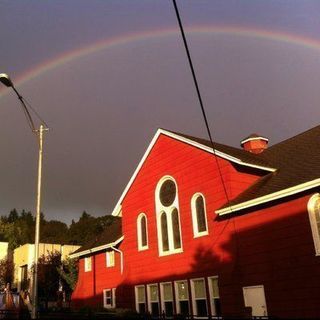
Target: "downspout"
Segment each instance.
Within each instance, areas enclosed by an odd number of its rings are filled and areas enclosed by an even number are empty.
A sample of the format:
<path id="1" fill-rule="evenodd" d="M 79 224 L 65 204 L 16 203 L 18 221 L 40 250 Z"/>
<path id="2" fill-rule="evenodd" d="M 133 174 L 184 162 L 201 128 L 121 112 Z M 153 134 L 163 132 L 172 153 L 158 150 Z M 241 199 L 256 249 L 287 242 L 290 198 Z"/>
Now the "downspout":
<path id="1" fill-rule="evenodd" d="M 93 293 L 95 299 L 96 297 L 96 256 L 94 255 L 92 256 L 93 260 Z"/>
<path id="2" fill-rule="evenodd" d="M 123 253 L 122 251 L 118 249 L 113 246 L 110 246 L 110 248 L 114 250 L 119 253 L 120 253 L 121 265 L 121 274 L 123 274 Z"/>

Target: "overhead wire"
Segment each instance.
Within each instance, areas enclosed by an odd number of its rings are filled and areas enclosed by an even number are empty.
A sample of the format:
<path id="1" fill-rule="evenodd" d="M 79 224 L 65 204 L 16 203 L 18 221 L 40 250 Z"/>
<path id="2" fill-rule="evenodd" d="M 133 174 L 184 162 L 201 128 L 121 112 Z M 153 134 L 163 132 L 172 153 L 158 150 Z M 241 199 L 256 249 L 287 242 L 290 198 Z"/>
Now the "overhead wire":
<path id="1" fill-rule="evenodd" d="M 48 128 L 49 127 L 47 123 L 45 121 L 40 115 L 25 98 L 23 98 L 23 99 L 25 103 L 31 110 L 40 121 L 43 124 Z"/>
<path id="2" fill-rule="evenodd" d="M 33 114 L 37 117 L 41 124 L 44 124 L 47 129 L 48 127 L 48 125 L 47 124 L 40 115 L 31 105 L 24 97 L 20 95 L 20 94 L 14 86 L 12 85 L 13 90 L 14 90 L 18 97 L 21 103 L 21 107 L 24 113 L 29 126 L 32 132 L 36 132 L 37 130 L 29 109 L 33 112 Z"/>
<path id="3" fill-rule="evenodd" d="M 216 154 L 215 144 L 213 139 L 206 114 L 201 94 L 193 64 L 189 48 L 185 34 L 176 0 L 172 0 L 174 7 L 179 26 L 184 45 L 190 68 L 192 75 L 193 80 L 196 90 L 199 103 L 202 113 L 205 124 L 212 149 L 218 170 L 218 172 L 223 188 L 226 200 L 231 213 L 232 213 L 232 208 L 230 204 L 230 199 L 228 194 L 227 189 L 222 173 L 221 167 L 219 163 L 218 158 Z M 233 220 L 234 227 L 235 233 L 235 238 L 237 244 L 238 242 L 237 235 L 234 218 Z M 228 224 L 230 220 L 229 218 L 221 233 L 219 237 L 225 229 Z M 238 244 L 237 246 L 236 245 L 238 251 Z"/>

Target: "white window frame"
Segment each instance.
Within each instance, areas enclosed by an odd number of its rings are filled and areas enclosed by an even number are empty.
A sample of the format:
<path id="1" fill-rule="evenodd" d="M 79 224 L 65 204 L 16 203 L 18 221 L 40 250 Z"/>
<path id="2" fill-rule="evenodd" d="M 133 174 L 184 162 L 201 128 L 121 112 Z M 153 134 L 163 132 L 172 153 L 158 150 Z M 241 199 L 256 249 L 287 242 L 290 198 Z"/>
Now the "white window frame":
<path id="1" fill-rule="evenodd" d="M 199 319 L 204 318 L 202 319 L 207 319 L 209 315 L 209 312 L 207 298 L 207 291 L 205 278 L 193 278 L 195 279 L 190 279 L 191 293 L 192 306 L 193 314 L 194 317 Z M 205 298 L 197 299 L 196 299 L 195 294 L 194 282 L 199 280 L 203 281 L 205 293 Z M 202 317 L 197 315 L 197 309 L 196 300 L 200 300 L 205 300 L 206 302 L 207 315 Z"/>
<path id="2" fill-rule="evenodd" d="M 151 315 L 152 309 L 151 304 L 157 302 L 158 304 L 159 313 L 161 312 L 160 309 L 159 292 L 159 287 L 157 283 L 153 283 L 151 284 L 147 284 L 147 293 L 148 311 Z M 157 287 L 158 299 L 157 301 L 151 301 L 151 296 L 150 287 L 154 287 L 155 286 Z"/>
<path id="3" fill-rule="evenodd" d="M 143 287 L 144 293 L 144 297 L 145 311 L 147 311 L 147 302 L 145 289 L 145 285 L 136 285 L 135 288 L 135 298 L 136 310 L 138 314 L 139 312 L 139 308 L 138 293 L 138 289 Z"/>
<path id="4" fill-rule="evenodd" d="M 115 251 L 113 250 L 109 251 L 106 251 L 106 267 L 114 267 L 115 265 Z"/>
<path id="5" fill-rule="evenodd" d="M 158 244 L 159 256 L 164 256 L 183 252 L 183 245 L 182 236 L 180 215 L 178 195 L 178 187 L 176 182 L 174 178 L 170 176 L 166 175 L 161 178 L 158 183 L 155 192 L 156 212 L 157 228 Z M 170 180 L 175 183 L 176 191 L 176 197 L 174 201 L 170 206 L 167 207 L 161 204 L 159 193 L 162 185 L 166 180 Z M 174 240 L 172 218 L 172 213 L 174 209 L 177 209 L 178 215 L 179 228 L 180 238 L 181 247 L 176 249 L 174 247 Z M 162 237 L 161 224 L 161 215 L 163 212 L 166 214 L 167 220 L 167 228 L 168 236 L 169 250 L 165 251 L 163 249 Z"/>
<path id="6" fill-rule="evenodd" d="M 165 312 L 165 302 L 172 302 L 173 310 L 173 315 L 174 313 L 174 291 L 172 286 L 172 282 L 164 282 L 160 283 L 160 291 L 161 309 L 161 313 Z M 171 288 L 172 298 L 172 300 L 165 300 L 164 295 L 164 291 L 163 287 L 169 284 Z"/>
<path id="7" fill-rule="evenodd" d="M 90 255 L 89 257 L 85 257 L 84 260 L 84 270 L 85 272 L 89 272 L 92 271 L 92 258 Z"/>
<path id="8" fill-rule="evenodd" d="M 206 201 L 204 195 L 201 193 L 197 192 L 192 196 L 191 203 L 192 220 L 193 224 L 193 230 L 194 238 L 204 236 L 209 234 L 208 227 L 207 217 L 206 206 Z M 204 204 L 204 213 L 206 229 L 205 231 L 199 232 L 199 229 L 197 216 L 196 201 L 199 196 L 201 196 L 203 200 Z"/>
<path id="9" fill-rule="evenodd" d="M 217 276 L 212 276 L 207 278 L 208 282 L 209 292 L 210 303 L 211 311 L 211 315 L 216 317 L 217 313 L 213 300 L 216 298 L 219 298 L 220 300 L 220 292 L 218 296 L 214 296 L 213 293 L 213 289 L 211 281 L 211 279 L 217 279 L 218 281 L 218 290 L 219 288 L 219 277 Z"/>
<path id="10" fill-rule="evenodd" d="M 137 233 L 138 247 L 138 251 L 141 251 L 146 250 L 149 248 L 148 243 L 149 245 L 148 236 L 148 222 L 147 217 L 145 213 L 140 213 L 137 219 Z M 146 241 L 147 243 L 144 247 L 142 244 L 142 236 L 141 221 L 144 216 L 146 220 Z"/>
<path id="11" fill-rule="evenodd" d="M 320 201 L 320 194 L 318 193 L 316 194 L 315 194 L 309 199 L 308 204 L 308 211 L 311 228 L 312 233 L 316 256 L 320 256 L 320 236 L 319 234 L 320 226 L 317 225 L 317 222 L 315 217 L 314 206 L 316 202 L 316 201 Z"/>
<path id="12" fill-rule="evenodd" d="M 104 289 L 103 292 L 103 304 L 104 308 L 108 308 L 107 309 L 111 308 L 115 308 L 116 306 L 116 298 L 115 291 L 116 293 L 116 288 L 111 288 L 113 289 Z M 107 304 L 106 301 L 107 296 L 107 292 L 111 292 L 111 304 Z"/>
<path id="13" fill-rule="evenodd" d="M 175 281 L 174 284 L 176 305 L 176 313 L 179 314 L 181 313 L 180 306 L 179 302 L 182 301 L 188 301 L 189 313 L 189 314 L 191 313 L 190 306 L 189 288 L 189 285 L 188 280 L 177 280 L 179 281 Z M 188 298 L 184 300 L 179 300 L 179 294 L 178 287 L 178 283 L 182 283 L 180 282 L 185 282 L 187 285 Z"/>

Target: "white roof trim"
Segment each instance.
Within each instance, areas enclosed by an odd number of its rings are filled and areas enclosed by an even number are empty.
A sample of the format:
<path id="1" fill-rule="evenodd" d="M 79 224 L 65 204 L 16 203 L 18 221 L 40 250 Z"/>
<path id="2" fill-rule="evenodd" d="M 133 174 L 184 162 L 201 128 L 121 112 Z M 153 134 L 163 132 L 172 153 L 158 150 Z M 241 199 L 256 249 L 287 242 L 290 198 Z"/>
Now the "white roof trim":
<path id="1" fill-rule="evenodd" d="M 161 133 L 161 129 L 158 129 L 155 135 L 152 140 L 143 156 L 133 174 L 126 187 L 123 192 L 114 209 L 111 215 L 118 216 L 121 211 L 121 209 L 120 207 L 122 203 L 123 199 L 127 193 L 132 184 L 140 170 L 143 164 L 150 152 L 156 141 Z"/>
<path id="2" fill-rule="evenodd" d="M 268 142 L 269 140 L 270 139 L 260 136 L 258 137 L 250 137 L 245 139 L 241 141 L 241 145 L 249 141 L 258 140 L 263 140 Z"/>
<path id="3" fill-rule="evenodd" d="M 228 207 L 221 209 L 215 211 L 216 214 L 221 215 L 229 214 L 230 213 L 255 206 L 261 204 L 265 203 L 285 197 L 293 195 L 313 188 L 319 186 L 320 186 L 320 178 L 304 183 L 285 189 L 281 190 L 277 192 L 273 193 L 257 198 L 229 207 Z"/>
<path id="4" fill-rule="evenodd" d="M 143 156 L 138 165 L 127 185 L 123 192 L 114 209 L 111 215 L 118 216 L 120 211 L 119 206 L 121 205 L 124 198 L 136 177 L 140 170 L 143 164 L 157 140 L 161 133 L 168 136 L 180 141 L 196 147 L 205 151 L 213 154 L 229 161 L 245 166 L 272 172 L 277 170 L 274 168 L 266 167 L 252 164 L 244 162 L 237 158 L 224 153 L 217 150 L 213 150 L 212 148 L 199 143 L 187 138 L 171 132 L 167 131 L 163 129 L 158 129 L 156 133 Z"/>
<path id="5" fill-rule="evenodd" d="M 158 129 L 162 131 L 162 133 L 175 139 L 186 143 L 190 145 L 192 145 L 198 148 L 208 152 L 225 159 L 238 164 L 241 165 L 255 168 L 271 172 L 273 172 L 277 170 L 274 168 L 266 167 L 252 164 L 244 162 L 241 160 L 235 157 L 229 155 L 216 149 L 213 150 L 212 148 L 199 143 L 187 138 L 180 136 L 180 135 L 169 132 L 162 129 Z"/>
<path id="6" fill-rule="evenodd" d="M 122 236 L 122 237 L 111 243 L 106 244 L 98 247 L 93 248 L 83 251 L 79 252 L 69 255 L 69 259 L 70 257 L 71 259 L 86 255 L 96 252 L 104 250 L 112 247 L 115 246 L 121 242 L 124 238 L 124 236 Z"/>

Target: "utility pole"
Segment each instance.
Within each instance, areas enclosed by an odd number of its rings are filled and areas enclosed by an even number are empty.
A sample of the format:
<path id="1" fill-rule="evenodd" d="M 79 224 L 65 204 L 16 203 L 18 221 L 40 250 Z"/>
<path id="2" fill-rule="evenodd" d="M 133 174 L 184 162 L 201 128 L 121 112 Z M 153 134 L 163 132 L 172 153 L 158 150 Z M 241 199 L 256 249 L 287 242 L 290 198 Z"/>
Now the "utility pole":
<path id="1" fill-rule="evenodd" d="M 44 128 L 44 126 L 40 124 L 40 129 L 35 131 L 38 137 L 39 148 L 38 169 L 37 191 L 36 206 L 36 222 L 35 233 L 34 256 L 34 270 L 33 281 L 32 304 L 32 311 L 31 313 L 32 319 L 37 319 L 38 299 L 38 269 L 39 249 L 40 227 L 41 200 L 41 193 L 42 173 L 42 169 L 43 147 L 43 135 L 44 131 L 48 131 L 48 128 Z"/>
<path id="2" fill-rule="evenodd" d="M 33 133 L 36 135 L 39 146 L 38 171 L 37 187 L 36 200 L 36 218 L 35 233 L 34 256 L 34 270 L 33 275 L 32 302 L 32 306 L 31 315 L 32 319 L 37 319 L 38 313 L 38 269 L 39 249 L 40 227 L 41 200 L 41 193 L 42 171 L 43 144 L 43 133 L 49 129 L 43 119 L 30 107 L 35 113 L 38 118 L 41 122 L 39 129 L 35 129 L 34 121 L 25 102 L 25 100 L 20 94 L 14 86 L 13 83 L 8 75 L 4 73 L 0 73 L 0 82 L 4 84 L 4 85 L 13 89 L 21 103 L 24 112 L 28 123 Z"/>

